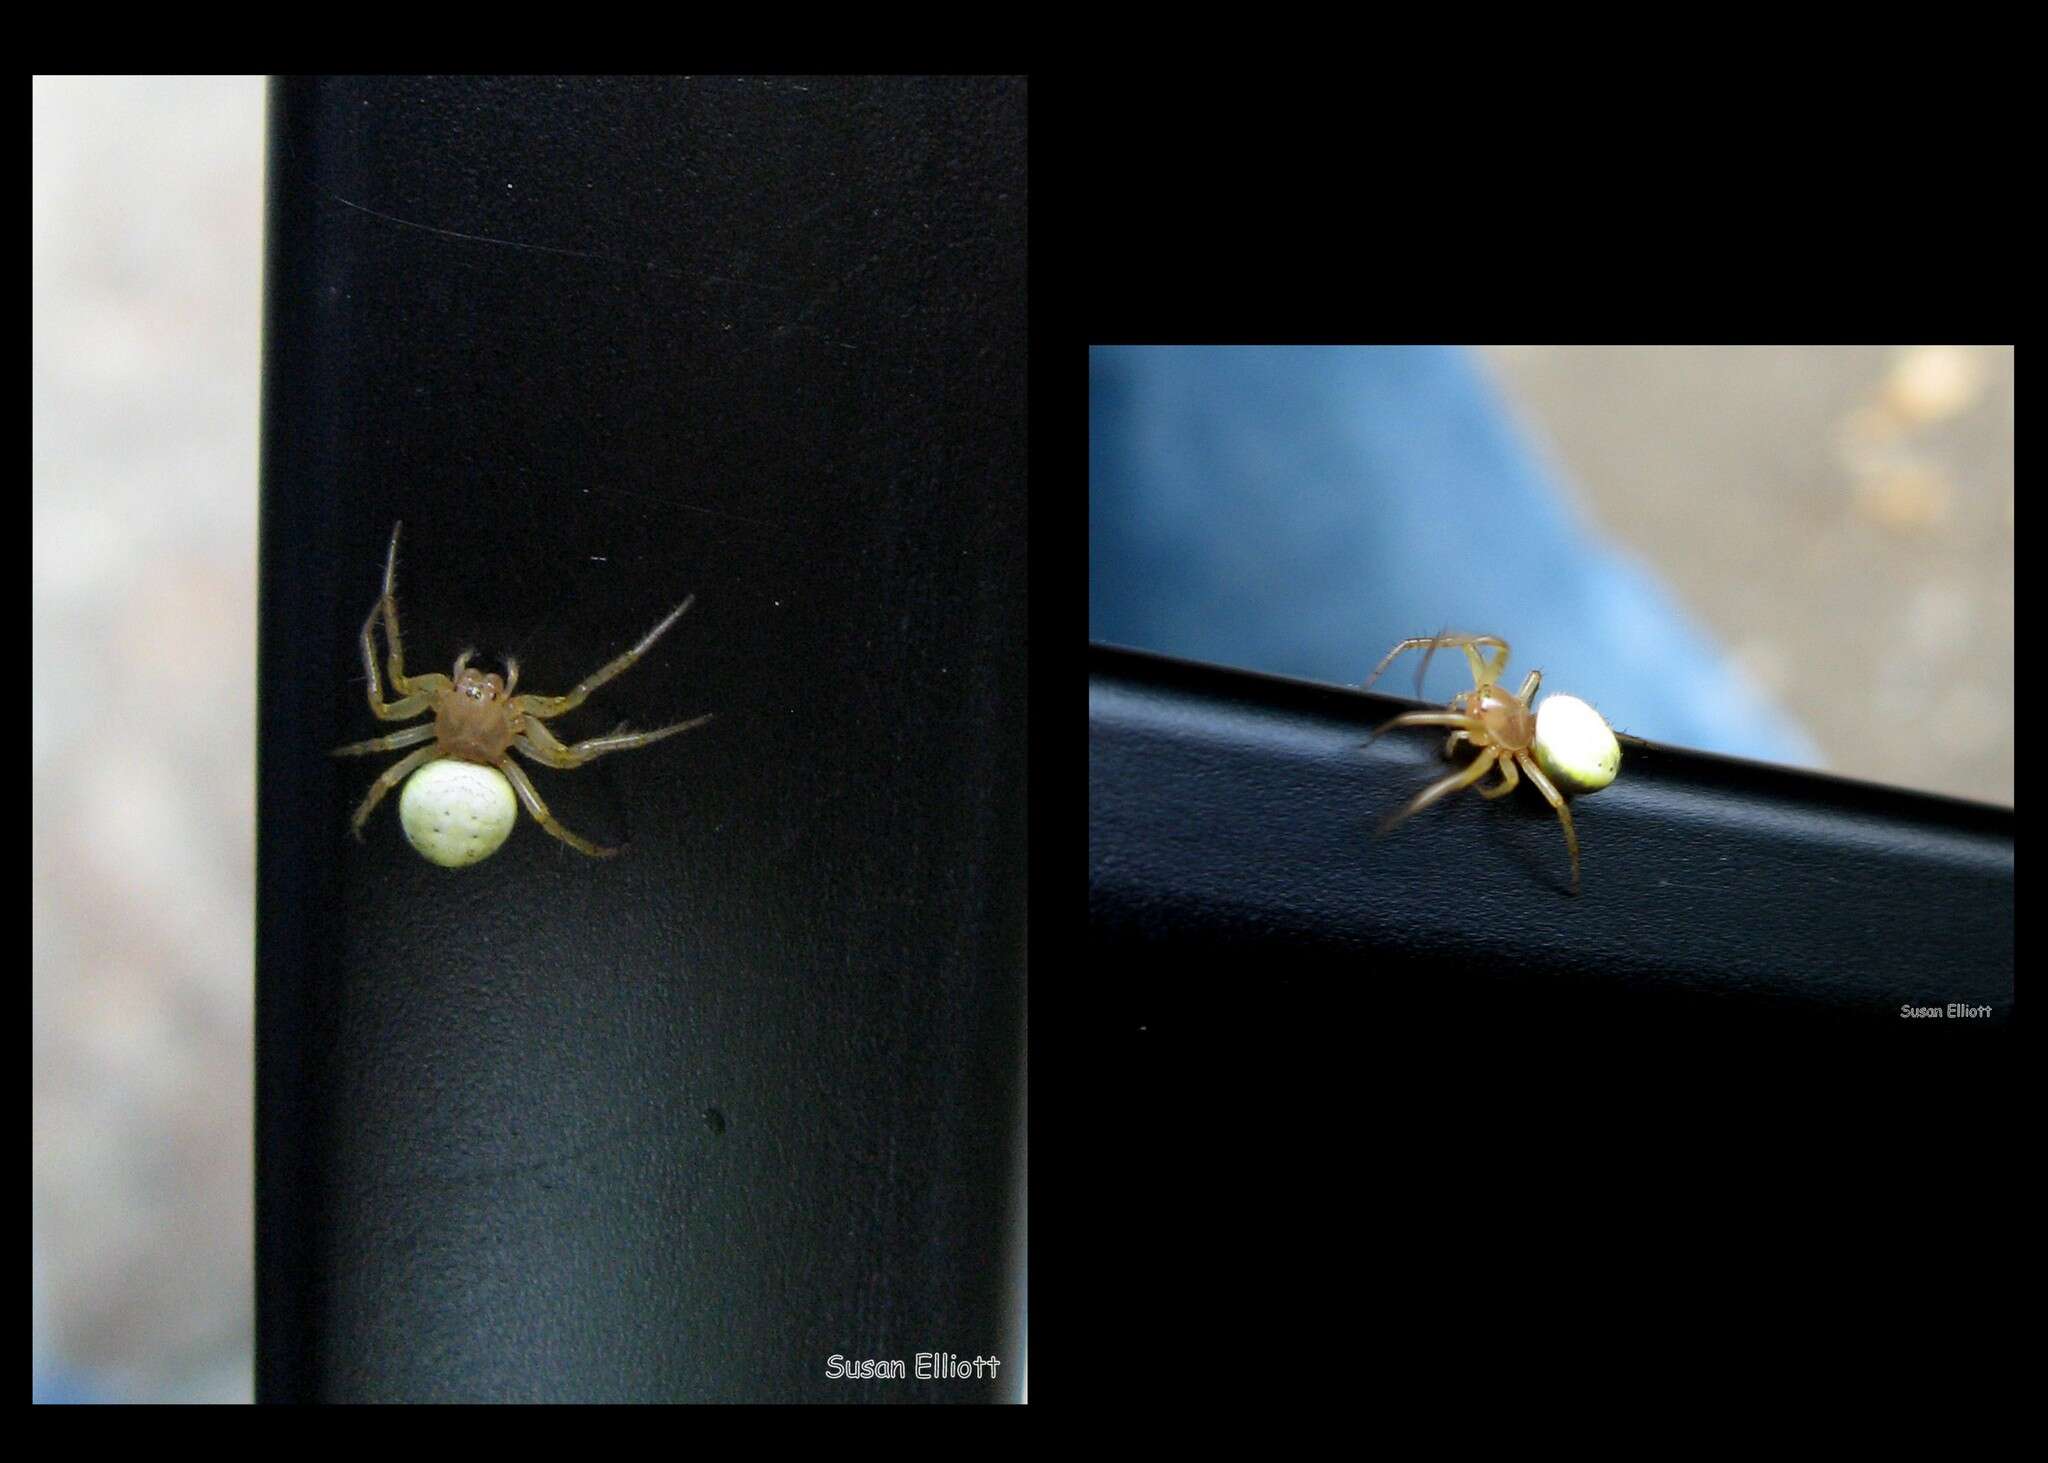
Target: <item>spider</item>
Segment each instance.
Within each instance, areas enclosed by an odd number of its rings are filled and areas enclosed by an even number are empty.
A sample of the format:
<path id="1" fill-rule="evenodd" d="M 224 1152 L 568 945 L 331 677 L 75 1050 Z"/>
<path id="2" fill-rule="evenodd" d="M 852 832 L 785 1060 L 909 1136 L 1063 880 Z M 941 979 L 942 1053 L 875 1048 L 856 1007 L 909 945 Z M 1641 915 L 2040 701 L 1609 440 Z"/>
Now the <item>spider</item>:
<path id="1" fill-rule="evenodd" d="M 1417 647 L 1462 646 L 1474 676 L 1475 688 L 1455 695 L 1446 710 L 1400 714 L 1379 727 L 1363 746 L 1387 731 L 1404 726 L 1451 726 L 1443 752 L 1448 758 L 1461 740 L 1479 751 L 1470 765 L 1430 785 L 1380 825 L 1381 834 L 1446 794 L 1472 785 L 1497 767 L 1501 780 L 1478 791 L 1483 798 L 1496 798 L 1513 791 L 1524 773 L 1555 810 L 1563 827 L 1572 868 L 1572 894 L 1580 890 L 1579 848 L 1564 793 L 1587 794 L 1611 784 L 1619 768 L 1620 748 L 1614 732 L 1586 701 L 1554 692 L 1532 713 L 1531 702 L 1541 682 L 1541 671 L 1532 671 L 1517 694 L 1510 694 L 1499 682 L 1509 655 L 1508 643 L 1493 636 L 1442 635 L 1404 640 L 1391 649 L 1361 689 L 1368 688 L 1400 653 Z M 1482 657 L 1477 646 L 1495 647 L 1498 654 Z"/>
<path id="2" fill-rule="evenodd" d="M 452 678 L 436 673 L 405 675 L 394 591 L 399 524 L 394 525 L 381 593 L 362 626 L 362 647 L 370 712 L 382 721 L 405 720 L 430 711 L 434 720 L 384 737 L 334 748 L 334 756 L 367 755 L 426 743 L 382 773 L 351 817 L 352 831 L 360 842 L 366 820 L 387 792 L 412 773 L 400 800 L 401 823 L 412 846 L 432 861 L 452 868 L 485 858 L 503 843 L 517 817 L 512 792 L 546 831 L 585 855 L 603 858 L 621 850 L 592 843 L 560 826 L 510 753 L 514 748 L 536 763 L 564 769 L 579 767 L 605 753 L 642 747 L 710 721 L 710 714 L 648 732 L 626 734 L 623 723 L 607 735 L 564 746 L 543 723 L 576 708 L 594 690 L 632 666 L 692 604 L 690 596 L 632 647 L 563 696 L 513 695 L 520 672 L 515 658 L 506 657 L 507 677 L 470 668 L 474 650 L 466 650 L 455 660 Z M 388 643 L 388 674 L 396 700 L 383 700 L 372 631 L 381 613 Z"/>

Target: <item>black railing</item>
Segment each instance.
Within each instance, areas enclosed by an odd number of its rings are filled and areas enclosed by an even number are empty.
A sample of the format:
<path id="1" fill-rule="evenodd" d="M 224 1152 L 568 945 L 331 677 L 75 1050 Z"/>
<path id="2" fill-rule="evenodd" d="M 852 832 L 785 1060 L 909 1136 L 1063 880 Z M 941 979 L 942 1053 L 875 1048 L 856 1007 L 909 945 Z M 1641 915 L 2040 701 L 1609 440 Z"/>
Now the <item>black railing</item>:
<path id="1" fill-rule="evenodd" d="M 1462 1023 L 1662 1019 L 1778 1029 L 1862 1021 L 1906 1031 L 1985 1030 L 2009 1023 L 2013 1007 L 2013 811 L 1657 745 L 1628 746 L 1616 784 L 1573 805 L 1584 865 L 1584 891 L 1575 898 L 1559 821 L 1532 790 L 1490 802 L 1461 792 L 1376 838 L 1378 822 L 1443 771 L 1440 734 L 1402 730 L 1360 749 L 1373 728 L 1412 702 L 1095 645 L 1090 652 L 1090 926 L 1099 965 L 1118 970 L 1134 1026 L 1188 1009 L 1164 996 L 1186 969 L 1224 955 L 1248 973 L 1285 979 L 1304 1019 L 1331 1019 L 1330 993 L 1413 1004 Z"/>

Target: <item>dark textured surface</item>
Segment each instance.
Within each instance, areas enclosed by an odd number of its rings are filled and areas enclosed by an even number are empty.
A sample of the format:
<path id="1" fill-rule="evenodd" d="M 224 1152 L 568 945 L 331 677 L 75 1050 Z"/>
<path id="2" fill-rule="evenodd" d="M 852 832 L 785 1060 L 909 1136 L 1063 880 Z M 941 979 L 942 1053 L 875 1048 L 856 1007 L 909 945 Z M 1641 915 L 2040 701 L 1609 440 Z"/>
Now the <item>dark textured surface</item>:
<path id="1" fill-rule="evenodd" d="M 1441 770 L 1439 737 L 1393 733 L 1363 753 L 1357 744 L 1407 702 L 1099 646 L 1090 648 L 1090 956 L 1072 1017 L 1087 1059 L 1065 1085 L 1084 1095 L 1090 1342 L 1123 1359 L 1119 1381 L 1156 1401 L 1209 1407 L 1226 1380 L 1333 1376 L 1410 1405 L 1508 1386 L 1583 1387 L 1589 1351 L 1606 1373 L 1662 1386 L 1713 1315 L 1794 1371 L 1812 1336 L 1752 1321 L 1795 1304 L 1816 1320 L 1911 1345 L 1977 1305 L 1950 1285 L 1886 1285 L 1887 1268 L 1926 1266 L 1981 1226 L 2005 1242 L 2012 1100 L 2000 1082 L 2012 1001 L 2011 813 L 1663 749 L 1630 749 L 1619 782 L 1579 805 L 1587 892 L 1572 900 L 1558 822 L 1535 798 L 1459 799 L 1374 840 L 1375 823 Z M 2001 1003 L 1991 1020 L 1905 1021 L 1885 1004 L 1902 996 Z"/>
<path id="2" fill-rule="evenodd" d="M 1023 85 L 1015 82 L 408 80 L 284 84 L 274 96 L 266 376 L 259 990 L 259 1395 L 272 1399 L 975 1398 L 1008 1394 L 1018 1368 L 984 1382 L 831 1382 L 826 1359 L 999 1354 L 1010 1273 L 1006 1224 L 1022 1034 L 1024 544 Z M 705 729 L 534 782 L 566 826 L 625 854 L 588 861 L 523 820 L 502 852 L 468 871 L 430 867 L 404 846 L 390 798 L 356 845 L 346 817 L 384 759 L 328 761 L 325 748 L 372 734 L 355 646 L 393 519 L 404 519 L 398 590 L 410 669 L 444 669 L 460 649 L 520 657 L 523 690 L 562 691 L 636 639 L 686 593 L 697 603 L 646 659 L 555 726 L 573 737 L 715 713 Z"/>
<path id="3" fill-rule="evenodd" d="M 1871 1277 L 1944 1248 L 1924 1237 L 2005 1222 L 1996 1179 L 2009 1146 L 2002 1034 L 2012 1029 L 2011 813 L 1661 748 L 1628 748 L 1619 781 L 1579 804 L 1586 893 L 1573 900 L 1557 819 L 1525 792 L 1491 803 L 1467 794 L 1374 839 L 1375 823 L 1441 770 L 1439 737 L 1396 732 L 1361 753 L 1368 731 L 1408 702 L 1098 646 L 1090 650 L 1090 944 L 1086 1091 L 1090 1113 L 1088 1254 L 1106 1257 L 1090 1336 L 1132 1360 L 1124 1380 L 1156 1399 L 1206 1403 L 1224 1369 L 1356 1361 L 1378 1390 L 1412 1400 L 1524 1373 L 1582 1380 L 1584 1352 L 1555 1346 L 1557 1326 L 1582 1327 L 1621 1373 L 1667 1370 L 1702 1316 L 1800 1298 L 1822 1316 L 1852 1318 L 1947 1303 L 1950 1286 L 1889 1290 Z M 1984 1020 L 1901 1020 L 1900 999 L 1996 1003 Z"/>
<path id="4" fill-rule="evenodd" d="M 1658 747 L 1627 747 L 1617 783 L 1575 803 L 1585 892 L 1569 896 L 1569 866 L 1557 817 L 1530 791 L 1491 803 L 1470 793 L 1439 803 L 1376 839 L 1377 821 L 1443 773 L 1438 735 L 1401 731 L 1358 751 L 1371 729 L 1409 703 L 1095 646 L 1091 651 L 1090 806 L 1091 922 L 1097 947 L 1115 951 L 1133 1002 L 1187 1019 L 1191 1008 L 1168 995 L 1187 952 L 1235 949 L 1260 968 L 1314 981 L 1364 966 L 1371 986 L 1315 987 L 1315 996 L 1385 1013 L 1384 1000 L 1423 1002 L 1431 1027 L 1540 1020 L 1723 1021 L 1752 1028 L 1860 1018 L 1899 1028 L 1901 1005 L 1989 1005 L 1987 1019 L 1945 1025 L 1985 1030 L 2012 1014 L 2012 816 L 2010 811 Z"/>

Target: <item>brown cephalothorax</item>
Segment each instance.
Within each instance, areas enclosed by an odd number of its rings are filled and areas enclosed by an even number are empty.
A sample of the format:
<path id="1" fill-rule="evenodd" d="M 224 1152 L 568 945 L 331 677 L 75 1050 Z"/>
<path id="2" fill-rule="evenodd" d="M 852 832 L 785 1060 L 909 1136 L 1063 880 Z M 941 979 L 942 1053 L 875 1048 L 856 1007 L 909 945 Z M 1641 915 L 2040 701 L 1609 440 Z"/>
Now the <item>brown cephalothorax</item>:
<path id="1" fill-rule="evenodd" d="M 395 557 L 400 525 L 394 525 L 381 594 L 363 624 L 361 639 L 371 713 L 383 721 L 405 720 L 431 711 L 433 721 L 380 738 L 335 748 L 335 755 L 365 755 L 407 747 L 418 747 L 379 777 L 353 815 L 351 827 L 359 840 L 368 816 L 387 792 L 424 764 L 447 758 L 495 768 L 508 780 L 525 808 L 549 833 L 587 855 L 606 858 L 620 850 L 591 843 L 558 824 L 521 768 L 509 756 L 513 749 L 539 764 L 565 769 L 578 767 L 605 753 L 641 747 L 710 721 L 710 714 L 648 732 L 627 734 L 623 724 L 606 735 L 565 746 L 543 723 L 576 708 L 593 691 L 634 664 L 692 604 L 690 596 L 631 648 L 563 696 L 514 695 L 519 673 L 517 661 L 507 656 L 505 677 L 469 668 L 474 651 L 466 650 L 456 659 L 452 678 L 435 673 L 405 675 L 395 600 Z M 388 644 L 387 670 L 395 701 L 384 701 L 375 652 L 374 629 L 381 615 Z"/>
<path id="2" fill-rule="evenodd" d="M 1492 636 L 1440 635 L 1403 640 L 1391 650 L 1364 684 L 1368 689 L 1396 656 L 1409 649 L 1460 646 L 1465 651 L 1475 682 L 1474 689 L 1456 694 L 1445 710 L 1400 714 L 1378 728 L 1364 746 L 1395 727 L 1451 727 L 1443 750 L 1447 758 L 1464 743 L 1478 753 L 1468 766 L 1428 786 L 1380 825 L 1382 834 L 1446 794 L 1471 786 L 1497 768 L 1500 781 L 1478 791 L 1489 800 L 1514 791 L 1524 773 L 1555 811 L 1564 829 L 1571 865 L 1573 894 L 1580 890 L 1579 847 L 1565 795 L 1591 793 L 1611 783 L 1619 769 L 1620 749 L 1614 732 L 1591 706 L 1578 698 L 1554 693 L 1532 711 L 1542 672 L 1532 670 L 1518 693 L 1508 693 L 1500 683 L 1510 651 L 1506 641 Z M 1477 646 L 1495 647 L 1497 654 L 1482 658 Z"/>

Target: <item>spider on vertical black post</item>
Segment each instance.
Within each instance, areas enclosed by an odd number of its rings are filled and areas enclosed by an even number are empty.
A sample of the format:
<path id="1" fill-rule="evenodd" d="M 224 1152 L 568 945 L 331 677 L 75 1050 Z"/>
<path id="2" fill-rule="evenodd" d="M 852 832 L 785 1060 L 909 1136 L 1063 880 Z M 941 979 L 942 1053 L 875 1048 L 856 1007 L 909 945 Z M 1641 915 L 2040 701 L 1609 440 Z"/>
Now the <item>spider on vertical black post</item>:
<path id="1" fill-rule="evenodd" d="M 712 720 L 710 713 L 648 732 L 628 733 L 623 722 L 609 734 L 565 746 L 543 722 L 577 708 L 591 692 L 632 666 L 689 608 L 695 596 L 687 598 L 632 647 L 563 696 L 514 695 L 520 668 L 508 655 L 504 677 L 469 667 L 475 651 L 465 649 L 454 662 L 453 676 L 405 673 L 395 599 L 395 560 L 400 525 L 394 524 L 381 593 L 362 626 L 361 643 L 370 712 L 382 721 L 406 720 L 430 712 L 434 720 L 379 738 L 335 748 L 333 755 L 362 755 L 418 747 L 380 775 L 352 816 L 351 827 L 359 841 L 367 818 L 387 792 L 410 775 L 400 799 L 400 823 L 413 847 L 432 862 L 454 868 L 481 861 L 503 844 L 517 818 L 514 796 L 550 834 L 589 857 L 611 857 L 621 850 L 595 844 L 560 826 L 510 753 L 514 750 L 544 766 L 573 769 L 607 753 L 642 747 Z M 384 701 L 373 635 L 381 617 L 388 648 L 387 672 L 395 700 Z"/>

